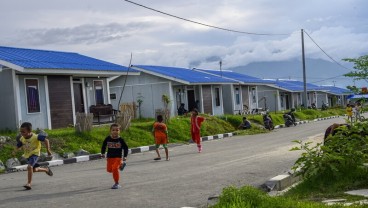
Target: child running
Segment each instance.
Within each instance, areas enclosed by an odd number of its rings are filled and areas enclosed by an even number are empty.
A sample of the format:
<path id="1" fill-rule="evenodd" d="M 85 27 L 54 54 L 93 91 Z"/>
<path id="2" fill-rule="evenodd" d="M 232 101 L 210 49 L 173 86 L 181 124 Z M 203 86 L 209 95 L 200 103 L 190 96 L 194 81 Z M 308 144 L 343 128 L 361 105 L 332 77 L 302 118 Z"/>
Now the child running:
<path id="1" fill-rule="evenodd" d="M 31 190 L 32 178 L 34 172 L 45 172 L 48 176 L 53 176 L 53 173 L 49 167 L 43 168 L 37 163 L 38 159 L 40 155 L 41 147 L 41 142 L 44 142 L 47 150 L 48 156 L 52 155 L 50 148 L 49 140 L 43 135 L 39 135 L 32 133 L 32 124 L 28 122 L 21 123 L 20 132 L 21 136 L 17 144 L 17 148 L 14 150 L 13 154 L 14 156 L 19 149 L 23 149 L 24 151 L 23 157 L 28 160 L 27 173 L 28 171 L 28 179 L 27 184 L 23 186 L 27 190 Z"/>
<path id="2" fill-rule="evenodd" d="M 128 151 L 128 147 L 124 140 L 120 137 L 120 125 L 116 124 L 112 124 L 110 127 L 110 135 L 106 137 L 103 143 L 101 150 L 101 157 L 105 157 L 106 147 L 108 148 L 106 158 L 107 156 L 107 172 L 111 173 L 113 174 L 114 184 L 111 188 L 112 189 L 118 189 L 122 187 L 119 185 L 119 181 L 120 177 L 119 168 L 123 168 L 125 164 L 127 157 Z M 123 149 L 124 151 L 124 156 L 122 159 Z"/>
<path id="3" fill-rule="evenodd" d="M 348 104 L 347 103 L 346 112 L 348 118 L 348 122 L 349 120 L 352 124 L 353 120 L 352 116 L 353 114 L 353 109 L 352 105 Z"/>
<path id="4" fill-rule="evenodd" d="M 198 111 L 197 109 L 193 109 L 192 111 L 191 120 L 191 135 L 193 142 L 197 143 L 198 151 L 200 153 L 202 152 L 202 148 L 200 134 L 200 130 L 202 122 L 206 119 L 204 117 L 198 116 Z"/>
<path id="5" fill-rule="evenodd" d="M 166 156 L 166 161 L 169 161 L 170 159 L 168 155 L 168 149 L 167 145 L 168 141 L 168 134 L 167 127 L 165 123 L 163 123 L 163 117 L 162 115 L 158 115 L 157 118 L 157 122 L 154 122 L 152 131 L 155 139 L 156 149 L 157 157 L 153 159 L 156 160 L 161 160 L 161 155 L 160 157 L 159 148 L 161 144 L 164 147 Z"/>

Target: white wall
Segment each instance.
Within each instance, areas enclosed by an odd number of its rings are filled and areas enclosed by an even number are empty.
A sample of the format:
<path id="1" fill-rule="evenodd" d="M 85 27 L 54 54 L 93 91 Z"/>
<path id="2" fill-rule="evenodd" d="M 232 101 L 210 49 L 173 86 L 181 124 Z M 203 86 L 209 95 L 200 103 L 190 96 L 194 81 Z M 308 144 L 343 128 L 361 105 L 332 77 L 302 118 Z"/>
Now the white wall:
<path id="1" fill-rule="evenodd" d="M 18 128 L 18 123 L 17 119 L 16 106 L 17 105 L 15 100 L 16 90 L 17 88 L 16 83 L 13 82 L 13 78 L 15 78 L 13 75 L 13 70 L 9 69 L 4 69 L 0 71 L 0 93 L 2 97 L 0 100 L 0 113 L 1 117 L 0 122 L 0 129 L 9 129 L 14 130 Z"/>
<path id="2" fill-rule="evenodd" d="M 137 100 L 140 99 L 143 101 L 141 107 L 141 116 L 148 118 L 154 118 L 156 109 L 164 109 L 164 104 L 162 100 L 162 95 L 167 94 L 170 98 L 171 102 L 174 102 L 175 99 L 170 91 L 171 84 L 169 80 L 164 79 L 144 73 L 143 72 L 138 76 L 128 76 L 125 86 L 123 94 L 122 93 L 123 85 L 124 87 L 125 76 L 121 76 L 118 78 L 110 82 L 110 94 L 115 94 L 116 98 L 115 99 L 111 99 L 111 103 L 115 109 L 119 109 L 118 105 L 120 97 L 121 97 L 120 105 L 124 103 L 130 103 L 134 102 L 138 105 Z M 176 111 L 171 107 L 171 116 Z M 138 116 L 138 109 L 137 114 Z"/>

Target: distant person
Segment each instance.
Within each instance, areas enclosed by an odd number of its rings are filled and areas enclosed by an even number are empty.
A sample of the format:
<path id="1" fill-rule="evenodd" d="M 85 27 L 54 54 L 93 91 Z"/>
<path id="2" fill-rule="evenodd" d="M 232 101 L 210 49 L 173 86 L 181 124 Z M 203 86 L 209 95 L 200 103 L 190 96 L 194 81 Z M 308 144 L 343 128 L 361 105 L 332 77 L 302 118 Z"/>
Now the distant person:
<path id="1" fill-rule="evenodd" d="M 205 118 L 200 116 L 198 116 L 198 111 L 197 109 L 193 109 L 191 116 L 191 135 L 193 142 L 197 143 L 198 151 L 200 154 L 202 151 L 201 139 L 200 134 L 200 130 L 202 122 L 205 121 Z"/>
<path id="2" fill-rule="evenodd" d="M 49 157 L 52 155 L 50 148 L 49 140 L 46 137 L 46 135 L 39 135 L 32 133 L 32 124 L 28 122 L 21 123 L 20 132 L 21 136 L 17 144 L 17 148 L 14 150 L 13 155 L 15 155 L 16 151 L 22 148 L 24 151 L 23 157 L 27 159 L 28 163 L 27 169 L 28 175 L 28 179 L 27 184 L 23 186 L 27 190 L 31 190 L 32 181 L 33 173 L 36 172 L 45 172 L 48 176 L 53 176 L 53 172 L 51 171 L 50 167 L 42 168 L 37 162 L 39 158 L 41 149 L 41 142 L 44 142 Z"/>
<path id="3" fill-rule="evenodd" d="M 185 104 L 183 103 L 181 103 L 179 108 L 178 109 L 178 115 L 184 115 L 188 112 L 185 108 Z"/>
<path id="4" fill-rule="evenodd" d="M 345 127 L 350 128 L 350 125 L 348 124 L 341 124 L 335 123 L 331 125 L 326 129 L 324 136 L 324 145 L 327 140 L 328 142 L 328 138 L 331 134 L 331 136 L 334 136 L 338 130 L 337 129 L 342 126 L 347 126 Z"/>
<path id="5" fill-rule="evenodd" d="M 294 125 L 296 121 L 295 114 L 296 109 L 295 108 L 291 108 L 291 109 L 287 114 L 291 116 L 293 124 L 294 122 Z"/>
<path id="6" fill-rule="evenodd" d="M 246 117 L 243 117 L 242 123 L 238 126 L 238 129 L 243 129 L 241 130 L 250 129 L 251 128 L 251 124 L 249 120 L 248 121 Z"/>
<path id="7" fill-rule="evenodd" d="M 274 129 L 273 121 L 271 115 L 270 116 L 269 112 L 267 112 L 263 115 L 263 119 L 264 127 L 269 130 L 270 130 L 270 131 Z"/>
<path id="8" fill-rule="evenodd" d="M 194 104 L 194 109 L 197 109 L 198 111 L 199 107 L 199 100 L 196 100 Z"/>
<path id="9" fill-rule="evenodd" d="M 361 120 L 361 106 L 360 102 L 357 102 L 355 106 L 355 115 L 356 121 Z"/>
<path id="10" fill-rule="evenodd" d="M 104 141 L 103 142 L 101 150 L 101 157 L 105 157 L 106 147 L 107 149 L 107 172 L 112 173 L 115 184 L 110 188 L 112 189 L 117 189 L 121 188 L 120 183 L 119 185 L 120 174 L 119 169 L 121 169 L 125 166 L 127 158 L 128 152 L 128 147 L 124 140 L 120 137 L 120 125 L 116 124 L 112 124 L 110 127 L 110 135 L 106 137 Z M 124 155 L 122 159 L 123 152 L 124 150 Z"/>
<path id="11" fill-rule="evenodd" d="M 315 103 L 312 103 L 311 106 L 312 109 L 317 109 L 317 108 Z"/>
<path id="12" fill-rule="evenodd" d="M 346 111 L 347 117 L 348 115 L 348 119 L 352 124 L 353 120 L 352 117 L 353 113 L 353 109 L 352 105 L 348 104 L 347 103 Z"/>
<path id="13" fill-rule="evenodd" d="M 155 144 L 157 156 L 154 160 L 161 160 L 161 155 L 160 157 L 159 148 L 161 144 L 164 148 L 165 149 L 166 161 L 169 161 L 168 148 L 167 144 L 168 142 L 168 132 L 167 127 L 165 123 L 163 123 L 163 117 L 162 115 L 158 115 L 157 117 L 157 121 L 153 124 L 153 127 L 152 131 L 155 139 Z"/>

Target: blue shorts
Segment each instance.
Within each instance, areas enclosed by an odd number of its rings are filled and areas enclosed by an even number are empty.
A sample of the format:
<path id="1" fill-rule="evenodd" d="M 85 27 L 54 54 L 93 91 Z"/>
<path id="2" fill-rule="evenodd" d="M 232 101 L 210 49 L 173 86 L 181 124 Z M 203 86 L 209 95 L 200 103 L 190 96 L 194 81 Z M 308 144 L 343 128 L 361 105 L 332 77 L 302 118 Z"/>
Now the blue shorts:
<path id="1" fill-rule="evenodd" d="M 31 167 L 36 168 L 40 166 L 37 162 L 39 157 L 36 155 L 31 155 L 28 159 L 28 165 L 33 166 Z"/>

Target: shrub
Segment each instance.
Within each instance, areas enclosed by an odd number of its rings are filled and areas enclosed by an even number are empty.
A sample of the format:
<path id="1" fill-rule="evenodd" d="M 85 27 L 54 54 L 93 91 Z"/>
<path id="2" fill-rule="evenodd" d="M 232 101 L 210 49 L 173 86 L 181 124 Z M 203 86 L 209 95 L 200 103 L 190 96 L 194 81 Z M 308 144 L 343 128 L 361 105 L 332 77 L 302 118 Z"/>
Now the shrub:
<path id="1" fill-rule="evenodd" d="M 300 141 L 293 141 L 299 144 L 299 147 L 292 148 L 291 150 L 304 150 L 300 158 L 295 163 L 293 167 L 294 170 L 299 170 L 299 174 L 308 179 L 319 178 L 323 176 L 338 180 L 354 171 L 358 171 L 363 167 L 363 163 L 367 161 L 368 145 L 367 147 L 368 137 L 368 125 L 365 121 L 364 123 L 358 123 L 351 127 L 351 129 L 345 129 L 337 132 L 334 136 L 330 136 L 329 139 L 324 146 L 320 143 L 311 147 L 309 142 L 304 143 Z"/>

